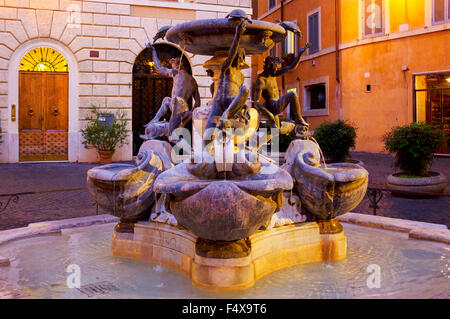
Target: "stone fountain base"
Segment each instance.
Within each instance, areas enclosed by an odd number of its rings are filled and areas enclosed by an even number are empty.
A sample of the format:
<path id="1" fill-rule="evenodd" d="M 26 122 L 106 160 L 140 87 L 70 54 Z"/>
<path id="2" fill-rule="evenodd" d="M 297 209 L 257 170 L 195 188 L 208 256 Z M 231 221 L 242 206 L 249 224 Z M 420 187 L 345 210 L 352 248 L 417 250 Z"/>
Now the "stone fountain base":
<path id="1" fill-rule="evenodd" d="M 289 225 L 262 231 L 258 231 L 247 239 L 245 245 L 248 249 L 240 249 L 234 257 L 223 255 L 223 246 L 217 247 L 216 253 L 210 243 L 206 244 L 210 250 L 205 256 L 205 242 L 187 230 L 168 225 L 151 222 L 138 222 L 134 227 L 134 233 L 121 233 L 115 232 L 112 239 L 112 255 L 116 256 L 148 260 L 162 263 L 184 274 L 191 279 L 193 285 L 203 289 L 216 290 L 233 290 L 250 288 L 260 278 L 274 271 L 295 265 L 321 261 L 342 259 L 346 257 L 347 247 L 347 242 L 343 231 L 333 234 L 320 234 L 319 225 L 315 222 Z"/>

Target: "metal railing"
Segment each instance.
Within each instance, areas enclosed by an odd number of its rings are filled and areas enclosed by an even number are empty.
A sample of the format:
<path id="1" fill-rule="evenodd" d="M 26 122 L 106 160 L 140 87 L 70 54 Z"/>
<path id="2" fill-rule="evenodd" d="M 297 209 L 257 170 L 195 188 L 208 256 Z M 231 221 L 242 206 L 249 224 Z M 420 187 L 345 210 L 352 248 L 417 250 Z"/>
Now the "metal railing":
<path id="1" fill-rule="evenodd" d="M 379 203 L 383 198 L 383 193 L 394 193 L 400 195 L 411 197 L 433 197 L 450 196 L 450 194 L 448 193 L 423 192 L 419 191 L 405 191 L 395 190 L 386 187 L 382 185 L 373 185 L 368 187 L 366 195 L 369 200 L 369 208 L 373 208 L 373 215 L 376 215 L 376 211 L 380 208 Z"/>
<path id="2" fill-rule="evenodd" d="M 18 203 L 20 199 L 21 196 L 26 195 L 42 194 L 47 193 L 67 192 L 72 191 L 85 190 L 89 189 L 86 187 L 79 187 L 75 188 L 57 189 L 49 190 L 31 191 L 27 192 L 11 193 L 4 194 L 0 194 L 0 212 L 1 212 L 5 211 L 8 206 L 12 203 Z M 99 210 L 98 206 L 95 202 L 94 205 L 96 205 L 96 214 L 98 215 Z M 6 200 L 2 200 L 2 198 L 6 198 L 4 197 L 8 198 Z"/>

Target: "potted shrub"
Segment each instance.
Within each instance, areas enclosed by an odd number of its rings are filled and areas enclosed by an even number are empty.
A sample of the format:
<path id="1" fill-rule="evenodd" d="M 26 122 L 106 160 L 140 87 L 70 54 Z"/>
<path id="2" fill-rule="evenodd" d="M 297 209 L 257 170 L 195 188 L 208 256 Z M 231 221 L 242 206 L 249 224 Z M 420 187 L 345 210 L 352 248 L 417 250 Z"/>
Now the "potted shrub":
<path id="1" fill-rule="evenodd" d="M 95 148 L 98 152 L 100 160 L 100 164 L 108 164 L 112 162 L 112 157 L 117 147 L 120 147 L 125 144 L 127 135 L 125 113 L 120 111 L 114 115 L 100 111 L 97 107 L 93 106 L 91 109 L 91 114 L 87 116 L 85 120 L 88 121 L 87 125 L 81 132 L 84 139 L 83 143 L 86 148 Z"/>
<path id="2" fill-rule="evenodd" d="M 347 162 L 362 164 L 360 161 L 357 161 L 348 159 L 350 150 L 355 147 L 357 134 L 356 133 L 357 128 L 353 125 L 346 121 L 340 120 L 332 122 L 328 121 L 324 122 L 316 129 L 314 131 L 313 137 L 318 143 L 324 155 L 326 162 L 330 163 Z"/>
<path id="3" fill-rule="evenodd" d="M 395 155 L 395 159 L 394 166 L 400 169 L 400 172 L 392 174 L 388 177 L 388 185 L 392 190 L 396 190 L 402 192 L 408 192 L 412 191 L 419 192 L 442 192 L 445 188 L 447 183 L 444 175 L 438 172 L 433 172 L 429 170 L 432 163 L 433 153 L 443 141 L 445 137 L 445 133 L 441 128 L 424 123 L 412 123 L 410 125 L 395 127 L 384 135 L 383 140 L 386 150 L 390 153 Z M 394 193 L 400 194 L 398 191 Z"/>

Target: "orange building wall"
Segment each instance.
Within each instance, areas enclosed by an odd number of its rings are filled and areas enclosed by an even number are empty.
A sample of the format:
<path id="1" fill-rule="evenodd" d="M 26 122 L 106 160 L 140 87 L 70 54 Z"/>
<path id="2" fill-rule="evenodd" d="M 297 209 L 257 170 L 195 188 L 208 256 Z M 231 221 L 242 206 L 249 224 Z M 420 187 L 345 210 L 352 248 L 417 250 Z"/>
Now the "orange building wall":
<path id="1" fill-rule="evenodd" d="M 307 13 L 321 6 L 321 51 L 315 59 L 316 65 L 312 66 L 311 59 L 303 60 L 297 70 L 285 76 L 285 87 L 298 87 L 299 98 L 302 104 L 302 82 L 328 75 L 329 116 L 308 116 L 307 120 L 313 130 L 325 120 L 336 120 L 340 118 L 340 109 L 342 109 L 342 119 L 349 120 L 359 127 L 356 151 L 383 152 L 382 136 L 394 126 L 408 124 L 413 121 L 413 74 L 439 71 L 450 70 L 450 31 L 446 25 L 443 31 L 433 27 L 425 28 L 425 0 L 389 0 L 385 13 L 389 13 L 389 24 L 385 25 L 386 35 L 370 38 L 360 39 L 360 0 L 340 0 L 340 27 L 339 40 L 341 48 L 339 61 L 341 84 L 341 97 L 337 92 L 338 83 L 336 79 L 336 57 L 333 49 L 335 45 L 335 16 L 334 9 L 335 1 L 325 0 L 294 0 L 285 5 L 285 20 L 296 20 L 304 35 L 301 45 L 307 41 Z M 254 79 L 262 69 L 263 57 L 254 57 L 253 62 Z M 267 0 L 259 0 L 259 16 L 267 11 Z M 280 17 L 280 9 L 262 19 L 271 22 Z M 402 24 L 408 24 L 409 33 L 398 32 Z M 368 83 L 372 89 L 370 93 L 364 92 Z M 330 49 L 330 53 L 319 55 L 326 49 Z M 405 35 L 410 36 L 394 39 L 389 38 Z M 402 71 L 402 66 L 408 66 L 408 71 Z M 416 34 L 411 34 L 411 30 L 420 31 Z M 366 73 L 370 74 L 369 78 L 364 77 Z M 281 90 L 281 80 L 278 86 Z M 305 53 L 303 58 L 308 57 Z"/>
<path id="2" fill-rule="evenodd" d="M 335 101 L 336 82 L 335 77 L 335 52 L 315 58 L 316 65 L 312 67 L 312 60 L 302 61 L 297 69 L 285 75 L 285 91 L 282 90 L 282 86 L 281 79 L 277 80 L 281 94 L 286 93 L 287 89 L 293 87 L 297 87 L 300 101 L 302 101 L 302 81 L 318 78 L 324 76 L 329 76 L 328 82 L 329 116 L 311 116 L 307 118 L 312 130 L 321 124 L 325 119 L 335 120 L 339 118 L 339 113 Z M 328 30 L 335 30 L 335 22 L 334 1 L 312 0 L 314 1 L 302 1 L 294 0 L 284 5 L 284 20 L 289 21 L 297 21 L 303 35 L 303 39 L 299 41 L 299 47 L 306 45 L 308 33 L 307 26 L 307 14 L 321 6 L 321 49 L 326 49 L 335 46 L 335 33 Z M 252 63 L 253 79 L 256 79 L 258 73 L 262 72 L 264 59 L 268 53 L 262 55 L 252 57 Z M 273 22 L 281 17 L 281 11 L 278 10 L 262 19 L 265 21 Z M 267 5 L 268 1 L 259 1 L 258 4 L 259 15 L 267 11 Z M 280 56 L 280 44 L 278 44 L 278 56 Z M 305 52 L 302 57 L 308 57 L 307 52 Z"/>
<path id="3" fill-rule="evenodd" d="M 341 51 L 343 71 L 342 76 L 342 96 L 343 118 L 352 121 L 359 127 L 356 149 L 360 151 L 379 152 L 383 151 L 382 135 L 394 126 L 407 124 L 413 121 L 413 98 L 412 77 L 414 73 L 429 72 L 450 69 L 449 49 L 450 51 L 449 31 L 442 31 L 429 34 L 420 35 L 353 47 Z M 366 93 L 365 89 L 366 84 L 372 84 L 372 93 Z M 408 66 L 409 70 L 403 73 L 401 66 Z M 371 73 L 369 78 L 363 77 L 366 72 Z"/>

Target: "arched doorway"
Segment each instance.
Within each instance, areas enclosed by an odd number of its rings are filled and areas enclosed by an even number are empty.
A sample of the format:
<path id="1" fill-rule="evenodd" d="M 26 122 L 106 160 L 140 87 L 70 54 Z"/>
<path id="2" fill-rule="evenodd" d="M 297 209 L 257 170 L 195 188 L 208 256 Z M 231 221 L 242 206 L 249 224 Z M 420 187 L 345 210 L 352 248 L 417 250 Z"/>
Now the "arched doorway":
<path id="1" fill-rule="evenodd" d="M 171 77 L 161 76 L 154 67 L 153 56 L 151 49 L 144 49 L 137 57 L 133 69 L 133 95 L 132 116 L 133 138 L 133 155 L 137 155 L 139 149 L 143 141 L 139 136 L 145 132 L 144 125 L 148 123 L 156 114 L 164 98 L 171 95 L 173 81 Z M 154 45 L 161 63 L 165 67 L 171 67 L 169 59 L 182 56 L 182 52 L 174 46 L 167 44 L 159 43 Z M 183 54 L 183 61 L 185 69 L 192 75 L 192 70 L 187 57 Z M 187 102 L 191 107 L 192 100 Z"/>
<path id="2" fill-rule="evenodd" d="M 20 61 L 19 72 L 19 161 L 55 161 L 68 159 L 68 109 L 69 69 L 65 58 L 57 50 L 46 47 L 39 47 L 29 51 Z"/>

